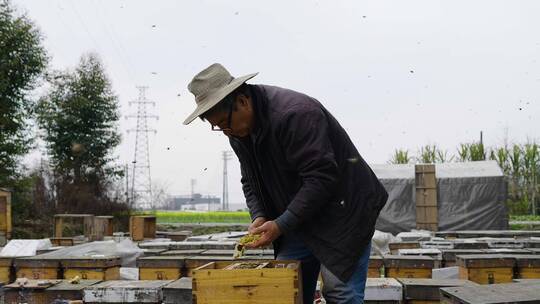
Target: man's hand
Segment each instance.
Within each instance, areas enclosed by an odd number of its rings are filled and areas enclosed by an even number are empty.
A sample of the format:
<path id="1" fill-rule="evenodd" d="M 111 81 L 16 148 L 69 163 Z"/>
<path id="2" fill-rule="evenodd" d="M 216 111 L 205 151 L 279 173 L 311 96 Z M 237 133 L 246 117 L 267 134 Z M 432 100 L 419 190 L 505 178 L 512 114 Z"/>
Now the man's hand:
<path id="1" fill-rule="evenodd" d="M 248 231 L 250 234 L 254 234 L 253 230 L 254 231 L 257 228 L 262 225 L 267 221 L 266 218 L 262 217 L 257 217 L 250 225 L 248 229 Z"/>
<path id="2" fill-rule="evenodd" d="M 273 221 L 266 221 L 266 222 L 253 230 L 253 231 L 249 233 L 256 234 L 262 234 L 259 240 L 253 243 L 247 244 L 246 245 L 247 248 L 254 248 L 265 247 L 269 245 L 282 234 L 277 224 Z"/>

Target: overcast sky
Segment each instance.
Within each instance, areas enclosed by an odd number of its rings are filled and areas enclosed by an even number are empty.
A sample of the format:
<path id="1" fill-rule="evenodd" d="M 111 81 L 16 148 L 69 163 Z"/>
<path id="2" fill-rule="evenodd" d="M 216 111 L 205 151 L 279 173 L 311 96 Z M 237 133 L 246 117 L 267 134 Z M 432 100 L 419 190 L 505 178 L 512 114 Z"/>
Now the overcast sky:
<path id="1" fill-rule="evenodd" d="M 76 1 L 46 0 L 14 0 L 14 4 L 36 22 L 44 36 L 44 43 L 51 57 L 51 68 L 60 69 L 74 67 L 83 53 L 93 51 L 101 56 L 120 102 L 123 116 L 136 111 L 127 104 L 138 97 L 137 84 L 150 86 L 146 96 L 157 104 L 153 111 L 160 119 L 151 123 L 158 132 L 150 137 L 150 150 L 153 181 L 167 188 L 171 194 L 190 194 L 190 179 L 197 179 L 196 192 L 221 196 L 222 169 L 221 152 L 230 149 L 225 136 L 211 131 L 208 124 L 198 120 L 188 127 L 180 124 L 194 108 L 194 101 L 186 86 L 196 73 L 215 62 L 223 63 L 234 76 L 260 72 L 251 82 L 276 85 L 307 93 L 322 102 L 336 117 L 347 131 L 363 157 L 370 163 L 386 163 L 396 147 L 415 151 L 424 144 L 437 144 L 454 154 L 459 143 L 477 140 L 482 129 L 487 146 L 504 144 L 506 137 L 510 143 L 540 138 L 540 1 L 379 1 L 200 1 L 149 1 L 80 0 Z M 122 119 L 120 125 L 123 141 L 117 152 L 120 164 L 131 162 L 134 154 L 134 133 L 125 133 L 135 122 Z M 229 168 L 230 203 L 243 203 L 238 162 L 235 158 Z"/>

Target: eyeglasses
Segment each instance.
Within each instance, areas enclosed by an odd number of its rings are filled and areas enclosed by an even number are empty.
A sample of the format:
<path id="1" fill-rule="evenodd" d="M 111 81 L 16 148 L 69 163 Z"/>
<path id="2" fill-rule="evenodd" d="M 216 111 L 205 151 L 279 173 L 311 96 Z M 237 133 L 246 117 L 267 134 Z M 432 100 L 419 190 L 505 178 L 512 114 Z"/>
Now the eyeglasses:
<path id="1" fill-rule="evenodd" d="M 231 103 L 228 114 L 227 123 L 227 127 L 225 128 L 221 128 L 218 126 L 211 125 L 211 130 L 214 131 L 222 131 L 220 132 L 227 131 L 231 131 L 231 123 L 232 115 L 234 104 L 234 102 L 231 102 Z"/>

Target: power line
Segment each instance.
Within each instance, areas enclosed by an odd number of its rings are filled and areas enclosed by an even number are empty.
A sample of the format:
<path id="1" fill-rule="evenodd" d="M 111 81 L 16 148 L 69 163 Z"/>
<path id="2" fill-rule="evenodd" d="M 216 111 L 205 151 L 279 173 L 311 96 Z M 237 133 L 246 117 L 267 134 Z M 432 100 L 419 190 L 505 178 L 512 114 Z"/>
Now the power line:
<path id="1" fill-rule="evenodd" d="M 105 10 L 103 15 L 106 15 L 106 19 L 102 18 L 101 14 L 98 10 L 98 7 L 104 6 L 100 1 L 99 5 L 93 5 L 97 16 L 100 22 L 103 26 L 107 35 L 113 46 L 113 48 L 120 59 L 121 64 L 131 81 L 134 82 L 132 75 L 136 75 L 135 74 L 130 63 L 128 54 L 123 47 L 121 42 L 119 38 L 115 36 L 115 32 L 113 26 L 105 21 L 109 17 Z"/>
<path id="2" fill-rule="evenodd" d="M 159 118 L 155 115 L 149 114 L 148 115 L 146 105 L 155 105 L 155 103 L 147 100 L 145 94 L 148 87 L 142 86 L 138 86 L 139 94 L 139 99 L 128 103 L 137 105 L 137 113 L 134 115 L 129 115 L 125 118 L 136 118 L 137 123 L 135 129 L 128 130 L 128 132 L 136 131 L 136 136 L 134 158 L 132 165 L 131 201 L 133 206 L 138 209 L 154 209 L 152 193 L 151 173 L 149 149 L 148 136 L 148 132 L 156 133 L 156 130 L 148 127 L 148 118 Z"/>

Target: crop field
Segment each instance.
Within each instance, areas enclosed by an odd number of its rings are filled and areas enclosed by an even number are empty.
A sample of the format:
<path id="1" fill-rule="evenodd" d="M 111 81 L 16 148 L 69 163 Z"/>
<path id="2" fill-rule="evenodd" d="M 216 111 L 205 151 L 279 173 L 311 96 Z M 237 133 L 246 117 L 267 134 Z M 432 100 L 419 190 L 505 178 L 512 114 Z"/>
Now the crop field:
<path id="1" fill-rule="evenodd" d="M 157 218 L 157 223 L 250 223 L 251 221 L 250 217 L 248 212 L 225 212 L 221 211 L 205 212 L 176 211 L 175 211 L 158 211 L 153 213 Z"/>

